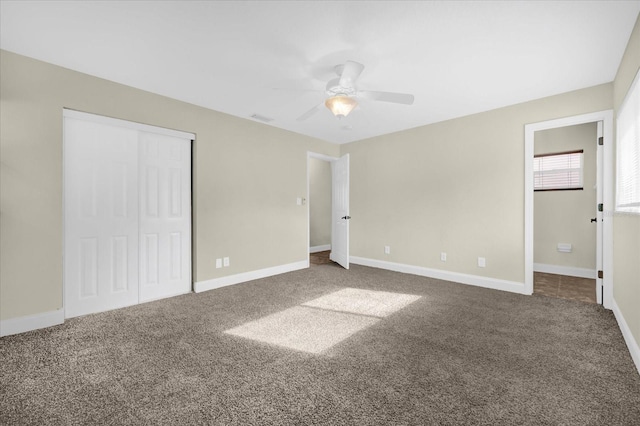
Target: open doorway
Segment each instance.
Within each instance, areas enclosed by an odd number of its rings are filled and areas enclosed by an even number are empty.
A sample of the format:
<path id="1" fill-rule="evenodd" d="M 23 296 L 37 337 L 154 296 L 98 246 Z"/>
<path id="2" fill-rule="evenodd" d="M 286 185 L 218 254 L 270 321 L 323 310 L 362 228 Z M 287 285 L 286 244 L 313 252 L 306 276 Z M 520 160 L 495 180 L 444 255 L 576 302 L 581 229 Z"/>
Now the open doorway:
<path id="1" fill-rule="evenodd" d="M 551 297 L 575 300 L 588 303 L 598 303 L 596 286 L 598 247 L 597 235 L 598 227 L 596 214 L 599 189 L 597 167 L 598 123 L 594 122 L 535 131 L 534 139 L 534 294 Z"/>
<path id="2" fill-rule="evenodd" d="M 332 217 L 332 183 L 331 162 L 326 160 L 314 157 L 310 157 L 308 161 L 308 174 L 309 188 L 308 192 L 309 226 L 309 260 L 311 265 L 318 265 L 330 263 Z"/>
<path id="3" fill-rule="evenodd" d="M 613 205 L 613 152 L 612 147 L 613 115 L 611 110 L 525 125 L 525 291 L 530 294 L 534 293 L 534 272 L 566 276 L 569 282 L 583 278 L 595 280 L 596 302 L 610 309 L 613 295 L 611 274 L 612 256 L 612 230 L 611 215 L 606 214 Z M 564 196 L 557 190 L 555 194 L 540 196 L 534 189 L 541 167 L 534 154 L 543 155 L 545 150 L 549 154 L 565 154 L 580 151 L 578 157 L 589 167 L 593 168 L 593 147 L 595 147 L 595 163 L 596 175 L 594 183 L 592 172 L 587 172 L 582 185 L 583 189 L 565 192 L 582 192 L 583 196 L 579 203 L 571 197 Z M 584 142 L 588 148 L 569 148 L 564 144 L 576 136 L 591 140 Z M 572 203 L 583 207 L 573 209 Z M 574 241 L 560 241 L 559 238 Z M 534 163 L 538 169 L 534 171 Z M 570 210 L 578 211 L 570 214 Z M 535 232 L 536 225 L 539 232 Z"/>
<path id="4" fill-rule="evenodd" d="M 309 260 L 310 264 L 324 264 L 334 262 L 349 270 L 349 222 L 351 218 L 349 214 L 349 154 L 339 158 L 308 152 L 307 163 L 308 234 Z"/>

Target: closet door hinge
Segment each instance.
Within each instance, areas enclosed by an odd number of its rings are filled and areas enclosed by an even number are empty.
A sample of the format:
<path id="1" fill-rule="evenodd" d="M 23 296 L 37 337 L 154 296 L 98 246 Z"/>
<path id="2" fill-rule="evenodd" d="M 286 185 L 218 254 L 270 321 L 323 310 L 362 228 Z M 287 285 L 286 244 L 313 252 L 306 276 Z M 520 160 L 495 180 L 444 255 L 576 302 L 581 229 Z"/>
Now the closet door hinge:
<path id="1" fill-rule="evenodd" d="M 603 212 L 603 203 L 599 203 L 598 206 L 598 210 L 599 212 Z"/>
<path id="2" fill-rule="evenodd" d="M 598 138 L 598 145 L 602 145 L 604 144 L 602 135 L 601 137 Z"/>
<path id="3" fill-rule="evenodd" d="M 603 279 L 603 272 L 602 270 L 598 270 L 597 275 L 599 279 Z"/>

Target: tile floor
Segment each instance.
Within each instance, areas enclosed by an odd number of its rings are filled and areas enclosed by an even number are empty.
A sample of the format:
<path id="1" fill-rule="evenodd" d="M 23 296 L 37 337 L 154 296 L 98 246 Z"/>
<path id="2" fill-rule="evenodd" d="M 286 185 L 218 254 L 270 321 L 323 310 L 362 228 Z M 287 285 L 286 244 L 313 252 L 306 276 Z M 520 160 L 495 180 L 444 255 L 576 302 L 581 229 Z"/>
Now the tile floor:
<path id="1" fill-rule="evenodd" d="M 534 294 L 539 295 L 580 301 L 588 303 L 597 303 L 596 294 L 596 286 L 595 279 L 591 279 L 567 276 L 538 272 L 534 272 Z"/>

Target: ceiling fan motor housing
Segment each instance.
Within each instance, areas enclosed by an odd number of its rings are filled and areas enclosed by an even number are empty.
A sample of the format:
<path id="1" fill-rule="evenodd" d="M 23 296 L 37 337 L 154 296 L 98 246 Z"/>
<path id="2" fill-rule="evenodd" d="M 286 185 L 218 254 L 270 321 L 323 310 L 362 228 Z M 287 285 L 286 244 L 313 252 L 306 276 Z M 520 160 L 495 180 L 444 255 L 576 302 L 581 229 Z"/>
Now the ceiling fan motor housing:
<path id="1" fill-rule="evenodd" d="M 329 81 L 326 86 L 326 93 L 330 96 L 344 95 L 347 96 L 356 96 L 356 91 L 355 87 L 344 87 L 340 85 L 340 79 L 339 77 Z"/>

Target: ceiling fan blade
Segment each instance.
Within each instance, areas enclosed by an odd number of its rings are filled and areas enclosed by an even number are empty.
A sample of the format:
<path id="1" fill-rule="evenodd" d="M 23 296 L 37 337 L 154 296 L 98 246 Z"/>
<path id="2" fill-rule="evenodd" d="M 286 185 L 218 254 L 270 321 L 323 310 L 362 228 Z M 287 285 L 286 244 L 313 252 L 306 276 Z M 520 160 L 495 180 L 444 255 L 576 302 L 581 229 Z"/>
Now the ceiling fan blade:
<path id="1" fill-rule="evenodd" d="M 409 105 L 412 105 L 414 101 L 414 95 L 410 94 L 398 93 L 392 92 L 370 91 L 359 91 L 357 95 L 366 99 L 394 103 Z"/>
<path id="2" fill-rule="evenodd" d="M 301 122 L 306 120 L 315 114 L 323 104 L 324 103 L 322 103 L 315 106 L 297 118 L 296 121 Z"/>
<path id="3" fill-rule="evenodd" d="M 275 91 L 286 92 L 307 92 L 320 93 L 324 93 L 324 90 L 320 89 L 308 89 L 290 88 L 272 87 L 271 89 Z"/>
<path id="4" fill-rule="evenodd" d="M 339 83 L 341 87 L 346 88 L 354 87 L 355 81 L 362 72 L 365 66 L 357 62 L 351 61 L 347 61 L 345 64 L 341 74 Z"/>

